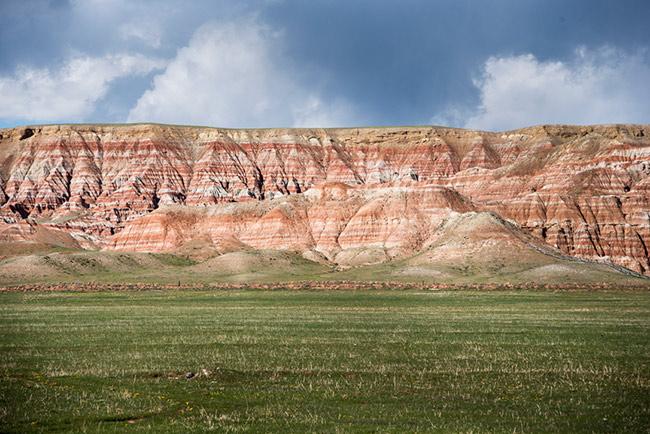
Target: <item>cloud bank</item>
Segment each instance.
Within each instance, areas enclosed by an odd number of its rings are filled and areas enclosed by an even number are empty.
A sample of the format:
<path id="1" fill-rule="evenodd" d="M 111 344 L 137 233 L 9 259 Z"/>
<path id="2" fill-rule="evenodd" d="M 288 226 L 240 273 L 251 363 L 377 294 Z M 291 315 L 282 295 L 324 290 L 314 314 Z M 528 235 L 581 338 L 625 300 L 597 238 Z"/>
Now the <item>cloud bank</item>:
<path id="1" fill-rule="evenodd" d="M 573 59 L 567 62 L 557 61 L 541 61 L 531 54 L 506 57 L 491 57 L 484 64 L 481 78 L 474 81 L 480 96 L 480 104 L 474 111 L 460 110 L 455 108 L 432 119 L 434 123 L 446 120 L 458 123 L 465 127 L 488 130 L 504 130 L 539 124 L 644 123 L 650 122 L 650 65 L 645 56 L 645 52 L 630 54 L 611 48 L 604 48 L 592 51 L 583 48 L 577 50 Z M 458 120 L 461 113 L 466 121 Z"/>
<path id="2" fill-rule="evenodd" d="M 159 59 L 150 58 L 140 55 L 119 54 L 100 57 L 73 57 L 55 69 L 47 68 L 34 68 L 19 66 L 12 75 L 0 76 L 0 118 L 33 121 L 56 121 L 70 119 L 83 120 L 93 112 L 97 103 L 106 95 L 112 82 L 123 77 L 145 75 L 164 66 L 165 62 Z"/>
<path id="3" fill-rule="evenodd" d="M 318 77 L 308 76 L 298 69 L 282 51 L 282 35 L 253 20 L 225 24 L 211 23 L 198 28 L 186 47 L 180 49 L 162 73 L 154 77 L 152 87 L 143 94 L 129 113 L 128 122 L 146 121 L 231 127 L 333 126 L 354 124 L 355 118 L 351 105 L 342 99 L 324 98 L 318 92 Z"/>

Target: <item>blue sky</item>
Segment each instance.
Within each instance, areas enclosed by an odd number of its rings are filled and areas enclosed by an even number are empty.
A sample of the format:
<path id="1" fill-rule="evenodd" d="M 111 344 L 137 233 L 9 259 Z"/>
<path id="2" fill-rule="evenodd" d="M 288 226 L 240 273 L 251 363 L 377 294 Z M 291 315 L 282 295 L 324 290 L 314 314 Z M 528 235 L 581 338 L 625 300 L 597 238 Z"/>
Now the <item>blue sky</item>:
<path id="1" fill-rule="evenodd" d="M 402 125 L 436 124 L 492 130 L 503 130 L 544 123 L 650 123 L 650 2 L 643 0 L 475 0 L 327 1 L 323 0 L 195 1 L 66 0 L 56 1 L 4 0 L 0 2 L 0 126 L 66 122 L 157 122 L 235 127 Z"/>

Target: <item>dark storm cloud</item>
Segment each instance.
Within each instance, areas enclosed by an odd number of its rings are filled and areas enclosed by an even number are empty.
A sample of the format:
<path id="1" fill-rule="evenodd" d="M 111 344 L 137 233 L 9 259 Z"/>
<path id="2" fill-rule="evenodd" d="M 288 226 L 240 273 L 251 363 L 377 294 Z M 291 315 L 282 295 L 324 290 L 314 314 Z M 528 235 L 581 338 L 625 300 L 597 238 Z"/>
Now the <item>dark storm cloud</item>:
<path id="1" fill-rule="evenodd" d="M 564 88 L 577 89 L 576 98 L 588 93 L 611 95 L 601 90 L 621 76 L 633 82 L 619 94 L 647 83 L 647 51 L 650 35 L 646 21 L 650 8 L 648 1 L 564 0 L 322 1 L 131 1 L 121 0 L 51 1 L 0 1 L 0 125 L 45 121 L 80 121 L 171 120 L 173 106 L 191 105 L 187 92 L 207 95 L 200 109 L 215 114 L 201 117 L 198 110 L 179 110 L 180 122 L 268 126 L 271 121 L 289 125 L 322 122 L 330 124 L 425 124 L 437 120 L 463 125 L 473 119 L 483 128 L 500 128 L 508 122 L 493 117 L 494 103 L 511 103 L 505 96 L 493 94 L 504 88 L 505 76 L 515 76 L 516 86 L 507 92 L 538 96 L 526 88 L 559 61 L 566 72 L 553 75 Z M 50 113 L 24 101 L 44 95 L 38 106 L 56 98 L 56 89 L 77 104 L 67 110 L 56 100 Z M 78 83 L 84 79 L 70 72 L 74 59 L 83 59 L 89 71 L 101 76 L 93 83 Z M 517 122 L 546 122 L 546 112 L 532 109 L 529 116 Z M 575 122 L 601 121 L 609 113 L 602 111 Z M 222 107 L 239 105 L 239 123 Z M 268 84 L 255 94 L 245 91 L 261 81 Z M 638 122 L 649 113 L 626 112 L 627 116 Z M 268 73 L 252 74 L 237 68 L 268 69 Z M 235 59 L 237 52 L 255 53 L 255 58 Z M 621 58 L 624 70 L 608 63 Z M 224 94 L 223 106 L 209 105 Z M 572 76 L 585 76 L 579 83 L 571 81 Z M 616 56 L 602 54 L 603 50 L 615 50 Z M 601 76 L 585 78 L 592 69 Z M 283 93 L 289 94 L 287 101 L 277 102 Z M 591 61 L 576 53 L 586 50 Z M 559 83 L 552 80 L 543 84 L 552 87 Z M 197 77 L 181 79 L 194 71 Z M 132 64 L 136 58 L 146 67 Z M 215 83 L 211 76 L 220 77 L 221 83 Z M 278 82 L 279 90 L 267 89 Z M 97 73 L 102 66 L 109 72 Z"/>

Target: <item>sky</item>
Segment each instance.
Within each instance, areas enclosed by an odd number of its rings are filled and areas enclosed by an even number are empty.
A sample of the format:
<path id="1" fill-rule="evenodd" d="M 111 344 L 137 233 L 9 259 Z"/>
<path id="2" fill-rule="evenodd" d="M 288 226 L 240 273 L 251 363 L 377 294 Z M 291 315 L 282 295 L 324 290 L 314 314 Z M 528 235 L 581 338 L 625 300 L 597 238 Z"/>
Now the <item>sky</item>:
<path id="1" fill-rule="evenodd" d="M 153 122 L 238 128 L 412 125 L 440 125 L 498 131 L 542 124 L 650 123 L 650 0 L 453 0 L 168 0 L 0 0 L 0 127 L 49 123 L 100 123 Z"/>

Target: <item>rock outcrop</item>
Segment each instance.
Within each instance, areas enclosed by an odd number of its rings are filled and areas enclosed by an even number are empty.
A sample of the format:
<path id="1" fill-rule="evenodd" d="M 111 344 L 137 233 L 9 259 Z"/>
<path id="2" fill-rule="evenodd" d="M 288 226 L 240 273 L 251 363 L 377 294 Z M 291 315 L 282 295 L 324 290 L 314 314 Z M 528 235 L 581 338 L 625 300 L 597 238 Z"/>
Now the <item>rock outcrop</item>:
<path id="1" fill-rule="evenodd" d="M 350 265 L 377 262 L 412 255 L 435 244 L 450 218 L 470 212 L 489 212 L 517 225 L 524 232 L 570 256 L 607 261 L 650 276 L 650 125 L 583 126 L 541 126 L 500 133 L 433 127 L 383 128 L 234 130 L 144 124 L 35 126 L 0 130 L 0 213 L 4 233 L 23 239 L 38 226 L 58 233 L 68 233 L 81 247 L 141 251 L 173 251 L 191 243 L 206 243 L 216 250 L 239 248 L 295 250 L 339 264 Z"/>

